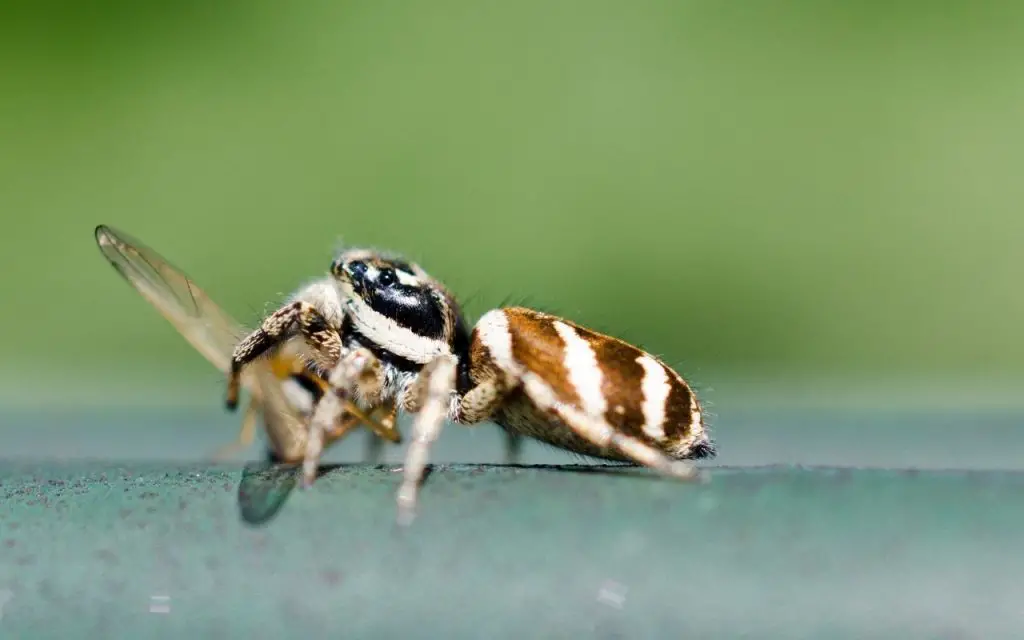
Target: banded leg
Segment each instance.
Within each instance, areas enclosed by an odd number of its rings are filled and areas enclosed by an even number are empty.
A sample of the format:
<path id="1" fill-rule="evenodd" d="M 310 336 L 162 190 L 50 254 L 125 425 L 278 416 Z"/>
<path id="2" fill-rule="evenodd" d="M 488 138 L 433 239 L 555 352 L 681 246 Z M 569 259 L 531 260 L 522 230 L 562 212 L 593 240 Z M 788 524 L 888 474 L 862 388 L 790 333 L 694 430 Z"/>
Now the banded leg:
<path id="1" fill-rule="evenodd" d="M 440 356 L 426 365 L 421 371 L 419 378 L 426 381 L 425 386 L 419 386 L 419 391 L 424 395 L 414 400 L 419 409 L 413 424 L 413 439 L 407 451 L 404 467 L 404 478 L 397 495 L 398 513 L 398 523 L 403 526 L 410 525 L 415 516 L 417 493 L 425 471 L 430 446 L 438 437 L 448 413 L 450 402 L 455 386 L 456 362 L 451 356 Z"/>
<path id="2" fill-rule="evenodd" d="M 551 388 L 538 376 L 531 372 L 526 372 L 521 376 L 524 390 L 537 406 L 554 413 L 571 429 L 579 436 L 600 447 L 614 447 L 634 461 L 668 476 L 686 480 L 702 480 L 703 476 L 696 467 L 682 460 L 674 460 L 639 439 L 618 432 L 605 422 L 591 417 L 573 406 L 560 402 Z"/>
<path id="3" fill-rule="evenodd" d="M 306 452 L 303 463 L 302 487 L 307 488 L 313 483 L 323 450 L 325 435 L 333 431 L 341 418 L 345 405 L 349 403 L 355 389 L 362 383 L 376 384 L 380 373 L 380 363 L 368 349 L 360 348 L 348 352 L 341 359 L 330 375 L 329 383 L 333 391 L 325 394 L 316 405 L 310 421 Z M 376 424 L 371 420 L 369 424 Z"/>
<path id="4" fill-rule="evenodd" d="M 260 327 L 243 339 L 236 347 L 233 353 L 226 397 L 226 406 L 233 411 L 237 406 L 240 389 L 240 380 L 241 372 L 245 365 L 259 357 L 293 335 L 295 329 L 313 349 L 311 355 L 315 361 L 326 369 L 330 369 L 339 359 L 342 347 L 340 337 L 336 331 L 330 327 L 320 312 L 313 306 L 305 302 L 297 301 L 280 308 L 263 320 Z"/>

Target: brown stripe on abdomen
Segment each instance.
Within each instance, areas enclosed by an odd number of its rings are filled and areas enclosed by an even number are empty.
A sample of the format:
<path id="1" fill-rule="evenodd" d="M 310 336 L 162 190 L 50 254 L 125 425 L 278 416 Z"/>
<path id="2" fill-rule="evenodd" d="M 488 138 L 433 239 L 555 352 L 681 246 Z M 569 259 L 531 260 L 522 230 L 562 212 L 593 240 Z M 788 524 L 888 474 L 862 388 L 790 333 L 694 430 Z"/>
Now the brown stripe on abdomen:
<path id="1" fill-rule="evenodd" d="M 670 388 L 666 404 L 666 415 L 664 430 L 667 438 L 675 443 L 688 439 L 692 437 L 691 423 L 695 409 L 694 396 L 688 387 L 674 375 L 669 373 Z"/>
<path id="2" fill-rule="evenodd" d="M 539 376 L 555 393 L 559 400 L 581 409 L 580 398 L 572 383 L 565 365 L 565 343 L 550 319 L 530 310 L 516 308 L 505 310 L 511 341 L 512 358 L 521 366 Z"/>
<path id="3" fill-rule="evenodd" d="M 643 398 L 642 383 L 645 371 L 636 359 L 643 353 L 623 342 L 576 327 L 577 331 L 587 342 L 593 351 L 602 373 L 602 392 L 608 402 L 604 417 L 608 423 L 622 433 L 648 441 L 643 430 L 645 419 L 642 407 Z"/>

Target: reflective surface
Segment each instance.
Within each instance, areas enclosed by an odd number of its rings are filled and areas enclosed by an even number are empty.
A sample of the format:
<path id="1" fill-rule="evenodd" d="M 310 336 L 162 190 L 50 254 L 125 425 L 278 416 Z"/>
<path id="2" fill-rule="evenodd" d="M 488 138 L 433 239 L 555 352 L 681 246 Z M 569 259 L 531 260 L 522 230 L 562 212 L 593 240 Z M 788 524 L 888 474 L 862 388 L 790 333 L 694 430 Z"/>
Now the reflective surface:
<path id="1" fill-rule="evenodd" d="M 912 472 L 777 468 L 719 470 L 707 486 L 672 484 L 635 471 L 464 466 L 436 468 L 424 490 L 421 516 L 408 531 L 393 527 L 395 476 L 388 468 L 344 467 L 330 469 L 309 492 L 289 491 L 292 475 L 281 470 L 72 463 L 46 466 L 9 463 L 0 470 L 6 509 L 0 519 L 0 588 L 7 597 L 0 626 L 6 637 L 191 637 L 216 634 L 237 637 L 435 637 L 458 638 L 583 637 L 786 637 L 997 638 L 1020 633 L 1023 558 L 1019 552 L 1023 474 L 988 472 Z"/>

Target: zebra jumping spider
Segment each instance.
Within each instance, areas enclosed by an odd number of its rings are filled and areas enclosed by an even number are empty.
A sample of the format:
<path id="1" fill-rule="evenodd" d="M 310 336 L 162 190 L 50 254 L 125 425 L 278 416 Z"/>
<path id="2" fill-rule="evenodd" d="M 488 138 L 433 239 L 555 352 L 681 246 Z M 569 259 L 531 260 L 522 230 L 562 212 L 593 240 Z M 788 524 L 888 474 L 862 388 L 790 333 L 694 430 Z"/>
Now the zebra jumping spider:
<path id="1" fill-rule="evenodd" d="M 665 363 L 635 346 L 552 315 L 521 307 L 498 308 L 485 313 L 470 330 L 453 295 L 420 267 L 391 254 L 365 249 L 350 249 L 335 257 L 328 275 L 303 288 L 234 348 L 227 390 L 227 407 L 236 407 L 240 377 L 245 367 L 283 342 L 299 338 L 305 342 L 311 367 L 324 377 L 334 392 L 323 395 L 312 414 L 302 478 L 307 487 L 315 477 L 325 433 L 329 433 L 346 401 L 368 412 L 388 402 L 414 416 L 413 437 L 405 458 L 404 477 L 397 496 L 400 523 L 411 523 L 431 443 L 437 438 L 445 419 L 467 426 L 491 420 L 516 438 L 526 436 L 585 456 L 641 464 L 669 476 L 690 480 L 700 478 L 698 470 L 684 460 L 715 457 L 716 448 L 706 429 L 700 403 L 686 381 Z"/>

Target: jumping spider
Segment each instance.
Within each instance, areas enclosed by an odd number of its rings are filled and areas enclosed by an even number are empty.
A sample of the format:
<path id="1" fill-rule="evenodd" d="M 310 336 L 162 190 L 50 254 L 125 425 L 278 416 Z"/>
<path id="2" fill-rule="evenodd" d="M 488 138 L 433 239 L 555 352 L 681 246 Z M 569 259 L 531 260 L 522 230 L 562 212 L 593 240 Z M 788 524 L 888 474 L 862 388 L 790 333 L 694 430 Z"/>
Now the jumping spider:
<path id="1" fill-rule="evenodd" d="M 351 401 L 368 413 L 387 403 L 414 415 L 413 435 L 404 466 L 404 478 L 398 493 L 399 520 L 408 523 L 414 514 L 418 488 L 426 465 L 429 446 L 438 436 L 445 419 L 468 426 L 491 420 L 516 437 L 527 436 L 585 456 L 642 464 L 674 478 L 696 479 L 700 472 L 683 460 L 714 457 L 716 448 L 706 429 L 698 399 L 683 378 L 659 359 L 626 342 L 587 329 L 561 318 L 519 306 L 488 311 L 470 331 L 453 296 L 423 269 L 397 256 L 363 248 L 344 251 L 332 262 L 329 275 L 305 287 L 238 344 L 233 353 L 227 396 L 228 408 L 236 407 L 241 372 L 249 362 L 298 337 L 308 348 L 309 366 L 325 378 L 335 393 L 325 393 L 312 414 L 302 477 L 307 487 L 315 477 L 325 433 L 334 429 L 344 403 Z"/>

